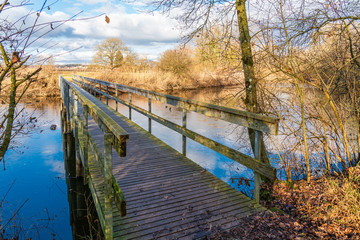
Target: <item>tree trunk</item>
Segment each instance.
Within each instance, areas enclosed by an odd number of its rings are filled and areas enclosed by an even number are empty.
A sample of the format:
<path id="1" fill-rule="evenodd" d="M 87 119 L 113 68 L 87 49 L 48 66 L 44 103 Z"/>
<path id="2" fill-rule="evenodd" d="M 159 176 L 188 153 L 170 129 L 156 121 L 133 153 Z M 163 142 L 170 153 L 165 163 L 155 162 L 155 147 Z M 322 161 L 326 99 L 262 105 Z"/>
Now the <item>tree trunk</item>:
<path id="1" fill-rule="evenodd" d="M 251 40 L 249 31 L 248 24 L 246 9 L 245 4 L 246 0 L 236 0 L 236 6 L 238 21 L 240 36 L 239 38 L 241 47 L 243 68 L 244 73 L 246 96 L 245 101 L 246 109 L 251 112 L 258 113 L 259 109 L 257 98 L 257 81 L 255 75 L 254 64 L 252 52 L 251 47 Z M 261 146 L 261 161 L 265 163 L 270 164 L 267 156 L 262 134 L 260 132 Z M 249 128 L 248 130 L 252 148 L 253 152 L 255 152 L 255 130 Z"/>
<path id="2" fill-rule="evenodd" d="M 4 137 L 0 147 L 0 162 L 2 161 L 5 154 L 9 146 L 11 139 L 12 132 L 15 113 L 16 103 L 16 91 L 17 87 L 16 82 L 15 70 L 13 67 L 11 70 L 11 89 L 9 101 L 8 113 L 6 117 L 7 119 L 6 127 Z"/>

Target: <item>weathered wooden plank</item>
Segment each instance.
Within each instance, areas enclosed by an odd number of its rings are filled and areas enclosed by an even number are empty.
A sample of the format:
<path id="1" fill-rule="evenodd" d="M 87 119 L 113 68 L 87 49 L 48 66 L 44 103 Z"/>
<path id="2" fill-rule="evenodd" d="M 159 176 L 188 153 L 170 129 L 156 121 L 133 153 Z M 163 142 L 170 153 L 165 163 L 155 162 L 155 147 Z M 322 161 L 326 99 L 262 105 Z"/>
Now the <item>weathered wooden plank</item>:
<path id="1" fill-rule="evenodd" d="M 211 221 L 205 224 L 188 224 L 180 228 L 178 232 L 174 233 L 166 233 L 157 235 L 157 239 L 169 239 L 169 237 L 174 236 L 178 239 L 200 239 L 210 235 L 214 232 L 211 230 L 218 228 L 222 229 L 224 231 L 236 226 L 239 226 L 240 222 L 240 219 L 248 216 L 260 211 L 263 211 L 263 209 L 256 208 L 258 209 L 245 209 L 242 211 L 237 213 L 237 215 L 233 217 L 226 217 L 215 219 L 215 221 Z"/>
<path id="2" fill-rule="evenodd" d="M 221 201 L 226 201 L 229 197 L 230 194 L 224 194 L 218 197 L 214 197 L 214 194 L 206 195 L 202 196 L 202 198 L 196 197 L 179 202 L 175 202 L 166 204 L 165 205 L 154 208 L 139 209 L 135 208 L 135 209 L 126 219 L 117 217 L 113 218 L 117 223 L 121 224 L 121 222 L 132 223 L 130 222 L 135 222 L 139 219 L 146 219 L 149 217 L 161 216 L 164 212 L 168 213 L 180 211 L 182 215 L 184 211 L 195 206 L 206 204 L 215 205 L 219 205 Z M 243 198 L 238 200 L 240 202 L 250 200 Z M 227 192 L 229 193 L 233 192 L 228 190 Z M 231 197 L 235 197 L 232 194 Z M 239 195 L 236 196 L 239 197 Z"/>
<path id="3" fill-rule="evenodd" d="M 165 219 L 163 222 L 164 224 L 149 228 L 146 226 L 142 227 L 142 226 L 126 230 L 117 231 L 117 228 L 114 229 L 114 237 L 124 237 L 128 239 L 141 238 L 147 235 L 154 237 L 153 234 L 164 230 L 168 230 L 156 236 L 158 237 L 164 234 L 169 233 L 173 234 L 174 232 L 187 230 L 187 228 L 191 228 L 195 225 L 205 224 L 209 221 L 218 221 L 222 218 L 229 217 L 233 216 L 235 218 L 237 214 L 247 211 L 251 211 L 253 209 L 248 208 L 249 203 L 245 202 L 244 204 L 235 204 L 237 203 L 230 204 L 220 210 L 214 212 L 213 215 L 210 215 L 205 212 L 195 212 L 196 215 L 190 218 L 185 218 L 181 215 L 171 219 Z M 173 238 L 177 238 L 175 234 Z M 172 222 L 166 222 L 170 220 Z M 136 231 L 138 229 L 141 231 Z"/>
<path id="4" fill-rule="evenodd" d="M 191 222 L 195 218 L 204 214 L 208 213 L 209 217 L 212 214 L 218 213 L 227 209 L 228 208 L 235 210 L 248 205 L 249 200 L 239 199 L 235 199 L 239 201 L 233 202 L 218 202 L 217 204 L 213 202 L 209 203 L 204 203 L 204 202 L 200 205 L 195 204 L 178 206 L 175 208 L 153 214 L 143 215 L 137 218 L 135 222 L 127 222 L 125 218 L 118 220 L 125 223 L 121 224 L 122 227 L 122 236 L 130 233 L 148 230 L 157 227 L 162 227 L 165 223 L 176 222 L 181 221 L 183 224 L 185 219 L 190 219 L 187 221 Z"/>
<path id="5" fill-rule="evenodd" d="M 161 202 L 166 201 L 164 202 L 171 203 L 173 199 L 174 201 L 180 197 L 186 197 L 188 191 L 195 191 L 195 193 L 191 194 L 191 197 L 197 197 L 196 193 L 197 194 L 201 194 L 201 196 L 216 194 L 222 195 L 219 193 L 229 190 L 229 188 L 222 186 L 218 186 L 218 188 L 215 192 L 211 187 L 214 182 L 208 182 L 208 184 L 200 184 L 200 185 L 188 183 L 188 185 L 179 185 L 185 188 L 180 190 L 173 188 L 163 189 L 159 188 L 158 191 L 139 192 L 138 194 L 134 193 L 127 193 L 127 199 L 131 202 L 131 206 L 140 205 L 142 206 L 146 204 L 157 206 L 153 204 L 158 201 Z M 196 187 L 196 189 L 191 189 L 191 187 Z M 178 190 L 180 192 L 175 192 Z"/>

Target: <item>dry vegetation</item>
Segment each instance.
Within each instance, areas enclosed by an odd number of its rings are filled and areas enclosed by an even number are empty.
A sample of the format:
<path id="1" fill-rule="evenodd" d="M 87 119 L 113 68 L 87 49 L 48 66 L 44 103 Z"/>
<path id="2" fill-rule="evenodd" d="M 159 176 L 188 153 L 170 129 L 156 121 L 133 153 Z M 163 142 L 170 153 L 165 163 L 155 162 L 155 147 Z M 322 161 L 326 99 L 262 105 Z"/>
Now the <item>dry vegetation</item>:
<path id="1" fill-rule="evenodd" d="M 331 175 L 311 180 L 310 184 L 303 180 L 292 183 L 282 182 L 274 186 L 272 195 L 273 199 L 269 206 L 280 209 L 286 213 L 303 222 L 305 222 L 311 227 L 318 231 L 317 237 L 332 237 L 345 239 L 348 237 L 360 236 L 360 191 L 360 167 L 353 167 L 348 169 L 344 175 Z"/>
<path id="2" fill-rule="evenodd" d="M 214 228 L 211 239 L 360 239 L 360 211 L 359 207 L 360 201 L 360 166 L 354 168 L 350 168 L 342 175 L 330 175 L 315 179 L 312 179 L 309 183 L 303 180 L 291 183 L 287 182 L 278 182 L 272 187 L 271 196 L 267 200 L 261 203 L 272 211 L 255 214 L 241 220 L 239 226 L 226 232 Z"/>
<path id="3" fill-rule="evenodd" d="M 202 72 L 194 70 L 189 72 L 184 76 L 178 76 L 171 72 L 166 72 L 154 69 L 155 70 L 149 69 L 150 70 L 139 72 L 123 72 L 114 70 L 110 70 L 101 72 L 96 72 L 86 73 L 85 75 L 89 77 L 131 86 L 157 91 L 166 91 L 186 89 L 192 89 L 210 87 L 231 86 L 240 84 L 242 77 L 240 73 L 234 73 L 230 74 L 225 72 L 202 71 Z"/>

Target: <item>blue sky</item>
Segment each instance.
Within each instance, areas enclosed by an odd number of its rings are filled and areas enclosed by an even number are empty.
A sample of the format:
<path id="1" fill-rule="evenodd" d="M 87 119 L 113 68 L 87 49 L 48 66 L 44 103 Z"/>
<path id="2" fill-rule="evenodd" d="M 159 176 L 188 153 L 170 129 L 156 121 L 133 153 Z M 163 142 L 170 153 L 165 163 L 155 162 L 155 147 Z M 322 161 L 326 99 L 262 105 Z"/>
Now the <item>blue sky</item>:
<path id="1" fill-rule="evenodd" d="M 77 18 L 84 18 L 97 16 L 103 14 L 103 15 L 94 19 L 68 22 L 36 41 L 28 51 L 39 52 L 43 55 L 56 55 L 63 54 L 54 58 L 56 64 L 73 63 L 89 63 L 93 57 L 95 45 L 110 37 L 119 37 L 125 44 L 142 57 L 154 60 L 158 58 L 160 54 L 166 50 L 177 46 L 180 38 L 180 32 L 177 28 L 177 21 L 168 17 L 157 13 L 153 14 L 146 13 L 147 6 L 143 3 L 147 1 L 134 1 L 133 4 L 126 4 L 118 0 L 60 0 L 58 2 L 52 1 L 47 1 L 47 5 L 53 3 L 49 9 L 45 9 L 41 14 L 39 22 L 45 22 L 68 19 L 75 14 L 81 13 Z M 31 10 L 39 10 L 44 2 L 41 0 L 30 0 L 33 4 L 7 11 L 1 14 L 3 18 L 5 13 L 9 15 L 9 18 L 14 18 L 20 14 L 25 14 Z M 105 16 L 110 17 L 110 23 L 106 23 Z M 20 0 L 11 0 L 11 4 L 18 2 L 23 2 Z M 67 54 L 63 53 L 80 48 Z"/>

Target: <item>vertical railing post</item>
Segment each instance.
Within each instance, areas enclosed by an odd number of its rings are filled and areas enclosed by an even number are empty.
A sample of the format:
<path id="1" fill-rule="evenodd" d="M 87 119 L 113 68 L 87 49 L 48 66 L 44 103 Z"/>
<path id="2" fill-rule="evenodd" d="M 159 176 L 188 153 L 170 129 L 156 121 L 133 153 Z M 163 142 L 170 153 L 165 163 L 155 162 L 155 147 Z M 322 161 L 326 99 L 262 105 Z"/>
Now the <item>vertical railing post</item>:
<path id="1" fill-rule="evenodd" d="M 88 170 L 88 158 L 89 144 L 88 125 L 88 115 L 89 111 L 88 106 L 84 104 L 82 107 L 83 107 L 83 128 L 82 130 L 84 142 L 82 152 L 83 150 L 84 174 L 83 172 L 84 179 L 84 183 L 87 184 L 88 182 L 89 173 Z"/>
<path id="2" fill-rule="evenodd" d="M 70 88 L 69 86 L 69 114 L 70 112 L 69 117 L 70 117 L 69 119 L 72 131 L 73 131 L 73 135 L 75 135 L 74 129 L 74 116 L 73 118 L 74 107 L 73 92 Z M 75 137 L 77 136 L 73 136 Z"/>
<path id="3" fill-rule="evenodd" d="M 256 172 L 254 172 L 254 199 L 257 204 L 259 204 L 260 198 L 260 174 L 259 174 Z M 256 159 L 260 161 L 261 161 L 261 134 L 259 131 L 255 130 L 255 150 L 254 154 Z"/>
<path id="4" fill-rule="evenodd" d="M 152 118 L 148 117 L 148 132 L 150 133 L 152 132 L 151 128 L 152 128 L 151 124 L 152 125 L 151 119 Z M 151 105 L 151 98 L 148 98 L 148 112 L 150 113 L 152 112 Z"/>
<path id="5" fill-rule="evenodd" d="M 75 146 L 76 154 L 77 152 L 76 163 L 76 175 L 79 176 L 83 176 L 83 168 L 81 160 L 80 150 L 79 137 L 79 125 L 78 121 L 80 121 L 79 117 L 78 104 L 78 98 L 73 92 L 72 97 L 73 95 L 73 112 L 74 130 Z"/>
<path id="6" fill-rule="evenodd" d="M 185 129 L 186 128 L 187 116 L 187 110 L 185 109 L 183 109 L 182 114 L 182 125 Z M 186 136 L 183 135 L 182 138 L 182 153 L 185 157 L 186 155 Z"/>
<path id="7" fill-rule="evenodd" d="M 101 83 L 99 81 L 99 88 L 100 100 L 101 102 L 101 94 L 102 96 L 101 91 Z"/>
<path id="8" fill-rule="evenodd" d="M 85 79 L 82 77 L 81 77 L 83 88 L 84 89 L 87 91 L 87 87 L 85 83 Z"/>
<path id="9" fill-rule="evenodd" d="M 104 230 L 105 239 L 113 239 L 113 225 L 112 208 L 113 199 L 112 176 L 112 149 L 113 139 L 114 137 L 112 133 L 106 132 L 104 134 L 104 180 L 105 206 L 105 232 Z"/>
<path id="10" fill-rule="evenodd" d="M 118 89 L 116 85 L 115 89 L 116 99 L 118 99 Z M 117 100 L 115 101 L 116 107 L 116 111 L 118 111 L 118 101 Z"/>
<path id="11" fill-rule="evenodd" d="M 130 121 L 132 116 L 131 115 L 131 108 L 130 104 L 132 103 L 132 95 L 129 91 L 129 117 Z"/>
<path id="12" fill-rule="evenodd" d="M 106 85 L 106 103 L 108 106 L 108 93 L 109 95 L 108 89 L 108 85 Z"/>
<path id="13" fill-rule="evenodd" d="M 70 106 L 69 101 L 70 103 L 69 89 L 69 85 L 65 83 L 66 82 L 62 79 L 61 79 L 62 87 L 63 85 L 64 96 L 64 100 L 66 109 L 66 113 L 68 122 L 70 122 Z M 59 77 L 61 78 L 61 76 Z"/>

